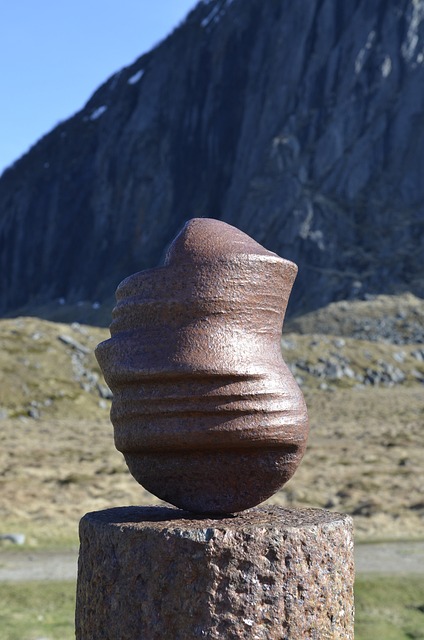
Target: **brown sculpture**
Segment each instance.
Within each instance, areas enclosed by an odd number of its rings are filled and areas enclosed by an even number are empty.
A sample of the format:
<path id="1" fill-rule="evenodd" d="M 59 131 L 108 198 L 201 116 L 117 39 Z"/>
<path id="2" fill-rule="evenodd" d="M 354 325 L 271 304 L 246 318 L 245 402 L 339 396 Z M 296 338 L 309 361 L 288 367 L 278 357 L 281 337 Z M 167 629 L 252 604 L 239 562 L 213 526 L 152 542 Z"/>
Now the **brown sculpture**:
<path id="1" fill-rule="evenodd" d="M 181 508 L 200 513 L 234 513 L 256 505 L 274 494 L 294 473 L 304 453 L 308 429 L 308 418 L 302 394 L 281 356 L 280 337 L 287 302 L 297 271 L 296 265 L 267 250 L 241 231 L 221 221 L 210 219 L 193 219 L 188 222 L 170 246 L 163 266 L 137 273 L 123 281 L 117 289 L 110 339 L 98 345 L 96 355 L 113 395 L 111 418 L 114 426 L 116 447 L 123 453 L 129 469 L 138 482 L 158 497 Z"/>

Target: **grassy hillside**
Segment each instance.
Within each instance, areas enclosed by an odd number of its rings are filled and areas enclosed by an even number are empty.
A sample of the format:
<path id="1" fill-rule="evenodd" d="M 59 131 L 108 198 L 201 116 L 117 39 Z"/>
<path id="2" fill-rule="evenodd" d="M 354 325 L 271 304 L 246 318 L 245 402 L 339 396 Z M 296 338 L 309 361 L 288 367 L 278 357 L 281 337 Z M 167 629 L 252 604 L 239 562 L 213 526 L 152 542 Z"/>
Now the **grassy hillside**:
<path id="1" fill-rule="evenodd" d="M 110 395 L 93 354 L 94 346 L 109 335 L 107 330 L 75 324 L 60 324 L 34 318 L 0 320 L 0 365 L 2 372 L 0 391 L 0 517 L 2 533 L 14 531 L 25 532 L 29 546 L 76 545 L 78 520 L 87 511 L 111 506 L 158 502 L 131 478 L 120 453 L 114 449 L 112 428 L 109 421 Z M 352 513 L 356 526 L 356 539 L 422 538 L 424 514 L 422 453 L 424 350 L 423 343 L 394 344 L 389 342 L 342 337 L 338 335 L 283 333 L 283 355 L 303 389 L 310 413 L 311 431 L 305 458 L 293 479 L 271 501 L 286 505 L 310 505 Z"/>

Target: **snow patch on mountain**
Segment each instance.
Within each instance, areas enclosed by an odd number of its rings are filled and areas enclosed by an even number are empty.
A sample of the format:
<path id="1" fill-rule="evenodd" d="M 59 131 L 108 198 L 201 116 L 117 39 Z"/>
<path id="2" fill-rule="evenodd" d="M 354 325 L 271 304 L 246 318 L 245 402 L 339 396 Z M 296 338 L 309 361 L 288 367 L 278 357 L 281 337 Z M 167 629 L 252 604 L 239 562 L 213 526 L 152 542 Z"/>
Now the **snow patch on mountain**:
<path id="1" fill-rule="evenodd" d="M 142 69 L 140 69 L 127 80 L 127 83 L 131 85 L 138 83 L 143 76 L 144 74 L 144 70 Z"/>
<path id="2" fill-rule="evenodd" d="M 224 0 L 224 2 L 217 2 L 212 8 L 210 12 L 206 17 L 202 19 L 201 23 L 200 23 L 203 28 L 206 28 L 213 24 L 217 24 L 220 20 L 224 14 L 226 9 L 232 4 L 234 0 Z M 203 4 L 207 5 L 211 4 L 211 0 L 203 0 Z"/>
<path id="3" fill-rule="evenodd" d="M 107 108 L 107 106 L 105 105 L 103 105 L 99 107 L 92 112 L 89 118 L 92 121 L 96 120 L 100 117 L 106 112 Z"/>

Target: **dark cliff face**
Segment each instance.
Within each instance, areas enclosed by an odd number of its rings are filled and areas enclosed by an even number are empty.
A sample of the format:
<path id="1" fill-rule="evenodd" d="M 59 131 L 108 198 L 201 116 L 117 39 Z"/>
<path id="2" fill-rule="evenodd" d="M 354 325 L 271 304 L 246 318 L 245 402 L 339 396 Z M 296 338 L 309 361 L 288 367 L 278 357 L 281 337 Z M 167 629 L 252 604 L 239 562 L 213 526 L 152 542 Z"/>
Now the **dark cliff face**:
<path id="1" fill-rule="evenodd" d="M 408 290 L 424 296 L 424 179 L 424 0 L 352 0 L 344 3 L 331 0 L 212 0 L 200 3 L 181 26 L 158 47 L 118 73 L 100 87 L 79 114 L 56 127 L 0 178 L 0 311 L 4 313 L 28 304 L 36 305 L 63 296 L 69 300 L 100 299 L 110 296 L 119 281 L 131 273 L 155 265 L 184 221 L 192 217 L 216 217 L 237 226 L 266 247 L 299 264 L 290 312 L 307 311 L 337 299 Z"/>

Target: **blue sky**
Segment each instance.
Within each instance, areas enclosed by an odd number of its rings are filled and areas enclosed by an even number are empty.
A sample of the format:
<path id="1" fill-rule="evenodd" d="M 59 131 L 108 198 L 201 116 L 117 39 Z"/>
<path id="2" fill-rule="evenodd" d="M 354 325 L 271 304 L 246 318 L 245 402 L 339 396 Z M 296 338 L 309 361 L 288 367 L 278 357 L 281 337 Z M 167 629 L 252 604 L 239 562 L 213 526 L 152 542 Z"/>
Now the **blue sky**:
<path id="1" fill-rule="evenodd" d="M 184 19 L 189 10 L 197 4 L 196 0 L 0 0 L 0 173 L 25 152 L 45 133 L 80 109 L 98 86 L 121 67 L 127 66 L 161 40 Z"/>

